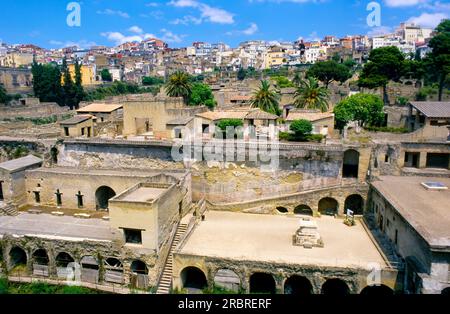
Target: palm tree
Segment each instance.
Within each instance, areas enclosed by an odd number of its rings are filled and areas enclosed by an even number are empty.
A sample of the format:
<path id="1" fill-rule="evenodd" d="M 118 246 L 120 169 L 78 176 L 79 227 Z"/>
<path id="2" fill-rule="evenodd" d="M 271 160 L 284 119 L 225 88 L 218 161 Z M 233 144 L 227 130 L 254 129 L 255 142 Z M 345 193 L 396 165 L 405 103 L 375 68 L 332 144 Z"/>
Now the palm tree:
<path id="1" fill-rule="evenodd" d="M 296 86 L 299 86 L 301 84 L 302 80 L 302 79 L 299 73 L 297 72 L 294 77 L 292 81 Z"/>
<path id="2" fill-rule="evenodd" d="M 183 97 L 185 103 L 187 104 L 192 91 L 192 85 L 190 76 L 186 72 L 178 71 L 171 75 L 168 81 L 165 86 L 167 95 L 171 97 Z"/>
<path id="3" fill-rule="evenodd" d="M 270 83 L 266 80 L 262 80 L 261 85 L 258 90 L 256 90 L 250 102 L 252 108 L 258 108 L 266 112 L 278 115 L 280 114 L 280 111 L 278 103 L 279 101 L 279 95 L 275 91 L 270 88 Z"/>
<path id="4" fill-rule="evenodd" d="M 301 82 L 295 93 L 295 98 L 294 103 L 297 108 L 310 109 L 318 109 L 324 112 L 328 111 L 328 102 L 329 92 L 327 88 L 320 86 L 318 80 L 310 76 L 307 80 Z"/>

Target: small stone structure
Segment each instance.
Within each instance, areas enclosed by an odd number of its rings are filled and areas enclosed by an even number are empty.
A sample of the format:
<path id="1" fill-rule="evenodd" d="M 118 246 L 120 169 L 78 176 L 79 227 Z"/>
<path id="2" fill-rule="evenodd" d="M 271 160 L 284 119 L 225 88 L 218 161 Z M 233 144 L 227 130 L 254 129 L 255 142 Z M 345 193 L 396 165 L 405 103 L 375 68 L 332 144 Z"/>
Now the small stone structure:
<path id="1" fill-rule="evenodd" d="M 305 248 L 324 247 L 324 244 L 319 232 L 317 224 L 311 220 L 303 217 L 300 221 L 300 226 L 293 237 L 293 242 L 294 246 L 302 246 Z"/>

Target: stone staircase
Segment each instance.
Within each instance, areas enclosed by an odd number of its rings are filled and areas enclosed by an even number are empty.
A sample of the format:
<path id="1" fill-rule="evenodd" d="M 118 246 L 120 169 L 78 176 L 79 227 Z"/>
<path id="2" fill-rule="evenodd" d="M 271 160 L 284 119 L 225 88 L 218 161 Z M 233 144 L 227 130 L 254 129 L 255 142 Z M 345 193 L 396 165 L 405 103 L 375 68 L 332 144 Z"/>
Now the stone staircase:
<path id="1" fill-rule="evenodd" d="M 186 233 L 188 226 L 187 224 L 180 223 L 175 234 L 168 256 L 167 260 L 162 273 L 161 279 L 160 279 L 156 294 L 169 294 L 172 287 L 173 265 L 173 252 L 179 243 L 183 235 Z"/>
<path id="2" fill-rule="evenodd" d="M 0 202 L 0 216 L 16 216 L 19 214 L 15 206 L 11 204 L 5 204 L 7 203 Z"/>

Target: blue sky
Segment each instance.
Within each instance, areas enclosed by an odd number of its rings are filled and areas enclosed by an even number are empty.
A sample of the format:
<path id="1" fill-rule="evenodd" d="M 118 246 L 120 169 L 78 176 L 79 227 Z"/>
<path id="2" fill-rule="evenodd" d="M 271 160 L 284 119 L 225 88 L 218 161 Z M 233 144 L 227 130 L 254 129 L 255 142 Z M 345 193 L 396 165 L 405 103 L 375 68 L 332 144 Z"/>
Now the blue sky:
<path id="1" fill-rule="evenodd" d="M 134 40 L 154 36 L 168 42 L 170 47 L 189 46 L 193 41 L 224 42 L 234 47 L 243 41 L 253 39 L 293 41 L 301 37 L 310 40 L 329 35 L 343 36 L 353 34 L 369 34 L 390 31 L 403 21 L 415 21 L 427 26 L 434 26 L 443 18 L 450 16 L 450 1 L 426 0 L 377 0 L 381 7 L 381 27 L 369 27 L 366 22 L 368 0 L 193 0 L 11 0 L 0 0 L 3 8 L 0 13 L 0 40 L 9 43 L 31 43 L 48 48 L 58 48 L 76 43 L 85 48 L 95 44 L 112 46 L 130 40 Z M 69 13 L 66 6 L 71 2 L 79 2 L 81 9 L 81 24 L 78 28 L 68 26 L 66 20 Z"/>

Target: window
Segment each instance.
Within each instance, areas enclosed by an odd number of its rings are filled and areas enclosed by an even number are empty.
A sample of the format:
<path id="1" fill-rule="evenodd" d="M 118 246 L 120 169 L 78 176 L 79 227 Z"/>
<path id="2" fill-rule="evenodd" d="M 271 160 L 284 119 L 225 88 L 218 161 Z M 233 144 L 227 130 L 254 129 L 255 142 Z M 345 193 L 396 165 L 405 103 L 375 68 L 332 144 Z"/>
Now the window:
<path id="1" fill-rule="evenodd" d="M 69 128 L 68 127 L 64 127 L 64 130 L 65 136 L 69 136 Z"/>
<path id="2" fill-rule="evenodd" d="M 142 232 L 141 230 L 125 229 L 124 228 L 125 241 L 126 243 L 135 244 L 142 244 Z"/>
<path id="3" fill-rule="evenodd" d="M 81 135 L 84 136 L 85 134 L 85 128 L 81 128 Z"/>
<path id="4" fill-rule="evenodd" d="M 55 192 L 56 198 L 57 206 L 61 206 L 62 204 L 62 192 L 61 194 L 59 188 L 56 193 Z"/>
<path id="5" fill-rule="evenodd" d="M 398 243 L 398 230 L 395 230 L 395 239 L 394 240 L 396 246 Z"/>
<path id="6" fill-rule="evenodd" d="M 385 157 L 385 163 L 389 163 L 389 155 L 386 154 Z"/>
<path id="7" fill-rule="evenodd" d="M 0 200 L 4 200 L 3 189 L 3 181 L 0 181 Z"/>
<path id="8" fill-rule="evenodd" d="M 35 201 L 38 205 L 39 204 L 41 200 L 40 199 L 40 191 L 34 191 L 33 194 L 34 192 Z"/>
<path id="9" fill-rule="evenodd" d="M 83 196 L 81 192 L 82 191 L 78 191 L 78 194 L 75 196 L 77 196 L 78 208 L 82 208 L 84 206 L 83 201 Z"/>

